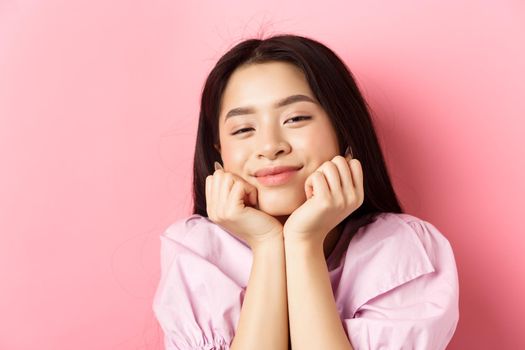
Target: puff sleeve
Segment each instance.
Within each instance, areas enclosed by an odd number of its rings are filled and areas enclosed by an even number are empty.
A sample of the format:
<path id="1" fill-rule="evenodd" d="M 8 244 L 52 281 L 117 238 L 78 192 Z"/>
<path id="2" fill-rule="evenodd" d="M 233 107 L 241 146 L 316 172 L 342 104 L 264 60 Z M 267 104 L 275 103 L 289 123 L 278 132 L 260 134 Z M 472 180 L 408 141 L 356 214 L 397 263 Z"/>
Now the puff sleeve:
<path id="1" fill-rule="evenodd" d="M 153 302 L 153 309 L 156 317 L 164 333 L 164 342 L 166 350 L 187 350 L 191 349 L 214 350 L 224 350 L 229 348 L 234 336 L 237 322 L 240 314 L 244 290 L 224 273 L 217 266 L 195 249 L 191 248 L 183 241 L 189 227 L 183 222 L 178 222 L 170 227 L 170 233 L 165 233 L 160 236 L 161 244 L 161 276 Z"/>
<path id="2" fill-rule="evenodd" d="M 448 241 L 432 224 L 422 220 L 417 220 L 408 223 L 419 241 L 433 268 L 415 273 L 409 269 L 397 269 L 396 273 L 398 284 L 394 284 L 371 298 L 358 308 L 352 318 L 343 319 L 343 325 L 352 345 L 355 350 L 404 349 L 444 350 L 452 337 L 459 319 L 458 303 L 459 299 L 458 279 L 455 261 L 452 249 Z M 412 252 L 397 251 L 398 254 L 416 254 L 412 247 Z M 386 280 L 393 281 L 392 276 L 385 276 Z"/>

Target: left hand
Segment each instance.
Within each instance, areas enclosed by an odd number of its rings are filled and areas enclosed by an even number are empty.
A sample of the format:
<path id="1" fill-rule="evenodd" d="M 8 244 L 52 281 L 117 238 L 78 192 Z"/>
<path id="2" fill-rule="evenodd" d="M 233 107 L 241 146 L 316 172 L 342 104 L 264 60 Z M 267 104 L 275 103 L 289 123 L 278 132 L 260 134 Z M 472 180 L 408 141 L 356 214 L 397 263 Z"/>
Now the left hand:
<path id="1" fill-rule="evenodd" d="M 363 174 L 360 162 L 356 159 L 346 158 L 338 154 L 331 160 L 325 162 L 305 180 L 305 192 L 308 199 L 289 216 L 284 226 L 284 238 L 289 239 L 317 243 L 322 245 L 327 234 L 345 218 L 362 205 L 364 199 Z"/>

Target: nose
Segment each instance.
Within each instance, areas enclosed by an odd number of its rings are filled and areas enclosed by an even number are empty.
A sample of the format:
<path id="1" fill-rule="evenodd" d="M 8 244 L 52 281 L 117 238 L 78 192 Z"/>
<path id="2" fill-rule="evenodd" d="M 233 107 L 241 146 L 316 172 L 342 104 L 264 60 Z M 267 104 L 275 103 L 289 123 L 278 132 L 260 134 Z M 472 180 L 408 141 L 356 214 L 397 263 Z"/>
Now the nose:
<path id="1" fill-rule="evenodd" d="M 283 136 L 280 132 L 271 128 L 266 128 L 268 129 L 262 131 L 259 135 L 258 146 L 257 153 L 258 151 L 258 158 L 265 157 L 269 159 L 273 159 L 283 153 L 285 154 L 289 153 L 291 148 L 289 143 Z"/>

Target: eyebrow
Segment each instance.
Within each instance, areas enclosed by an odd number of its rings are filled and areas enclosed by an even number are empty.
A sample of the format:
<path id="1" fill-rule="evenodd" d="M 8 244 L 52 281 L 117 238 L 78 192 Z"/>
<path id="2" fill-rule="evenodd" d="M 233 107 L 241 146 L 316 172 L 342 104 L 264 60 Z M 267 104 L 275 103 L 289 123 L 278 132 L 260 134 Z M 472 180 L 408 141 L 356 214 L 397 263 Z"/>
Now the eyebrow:
<path id="1" fill-rule="evenodd" d="M 317 102 L 310 97 L 305 95 L 299 94 L 295 94 L 297 95 L 292 95 L 278 101 L 273 105 L 274 109 L 276 109 L 293 103 L 305 101 L 317 104 Z M 226 114 L 224 122 L 230 117 L 242 115 L 255 113 L 255 109 L 252 107 L 239 107 L 231 110 Z"/>

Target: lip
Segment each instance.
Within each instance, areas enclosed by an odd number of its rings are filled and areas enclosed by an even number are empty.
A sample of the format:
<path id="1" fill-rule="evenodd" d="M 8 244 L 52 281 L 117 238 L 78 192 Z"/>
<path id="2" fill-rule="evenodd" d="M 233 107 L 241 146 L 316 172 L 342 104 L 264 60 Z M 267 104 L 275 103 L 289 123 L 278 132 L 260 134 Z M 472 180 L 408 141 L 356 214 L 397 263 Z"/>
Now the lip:
<path id="1" fill-rule="evenodd" d="M 298 167 L 287 167 L 287 169 L 283 169 L 283 167 L 271 170 L 264 169 L 268 175 L 260 176 L 256 176 L 257 181 L 264 185 L 269 186 L 277 186 L 282 185 L 286 183 L 292 179 L 295 175 L 302 167 L 296 168 Z M 271 172 L 275 172 L 272 175 Z M 270 172 L 270 174 L 267 173 Z"/>
<path id="2" fill-rule="evenodd" d="M 270 167 L 264 168 L 257 170 L 254 174 L 255 177 L 264 177 L 270 175 L 275 175 L 281 173 L 297 170 L 298 170 L 303 167 L 301 166 L 273 166 L 275 167 Z"/>

